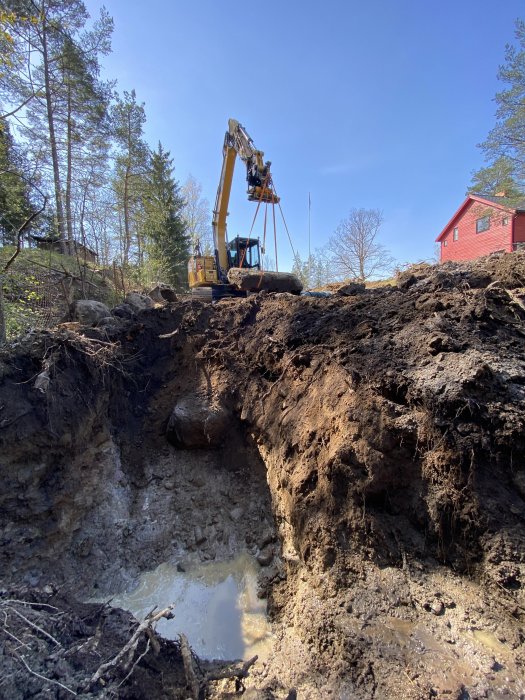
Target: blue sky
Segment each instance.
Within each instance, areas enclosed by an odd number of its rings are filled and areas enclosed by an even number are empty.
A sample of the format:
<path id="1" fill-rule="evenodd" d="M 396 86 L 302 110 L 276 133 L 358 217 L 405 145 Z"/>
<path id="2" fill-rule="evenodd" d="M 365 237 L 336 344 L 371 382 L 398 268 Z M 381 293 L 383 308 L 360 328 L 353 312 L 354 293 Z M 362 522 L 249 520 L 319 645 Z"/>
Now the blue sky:
<path id="1" fill-rule="evenodd" d="M 159 140 L 174 158 L 176 179 L 183 182 L 190 173 L 202 184 L 204 195 L 213 205 L 222 162 L 222 143 L 229 116 L 241 122 L 272 164 L 272 173 L 295 248 L 304 259 L 308 253 L 308 196 L 311 192 L 311 248 L 322 247 L 352 207 L 379 208 L 385 217 L 379 237 L 399 263 L 414 262 L 434 256 L 434 240 L 463 199 L 473 171 L 483 164 L 482 152 L 476 147 L 494 124 L 494 94 L 502 87 L 495 75 L 504 58 L 505 44 L 514 41 L 514 20 L 525 15 L 523 0 L 503 0 L 498 4 L 484 0 L 379 0 L 355 1 L 267 0 L 263 3 L 213 0 L 151 0 L 147 3 L 109 0 L 105 4 L 115 21 L 112 54 L 103 59 L 106 77 L 117 78 L 119 91 L 134 89 L 147 108 L 146 139 L 154 148 Z M 255 210 L 245 197 L 244 166 L 238 161 L 229 209 L 228 232 L 230 236 L 248 233 Z M 292 257 L 284 229 L 278 220 L 280 269 L 291 269 Z M 89 12 L 96 16 L 101 2 L 85 0 Z"/>

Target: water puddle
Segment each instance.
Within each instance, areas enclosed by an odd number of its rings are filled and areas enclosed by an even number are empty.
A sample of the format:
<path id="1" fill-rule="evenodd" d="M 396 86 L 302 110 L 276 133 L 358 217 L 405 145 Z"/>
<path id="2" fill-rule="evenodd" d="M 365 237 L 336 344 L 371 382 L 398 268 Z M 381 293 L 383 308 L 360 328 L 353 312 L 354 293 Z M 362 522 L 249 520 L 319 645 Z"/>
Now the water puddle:
<path id="1" fill-rule="evenodd" d="M 473 629 L 471 634 L 474 639 L 482 643 L 488 650 L 497 655 L 504 656 L 509 656 L 510 650 L 506 645 L 499 641 L 493 633 L 485 630 L 477 629 Z"/>
<path id="2" fill-rule="evenodd" d="M 185 633 L 193 649 L 202 658 L 223 660 L 249 658 L 256 654 L 263 660 L 268 657 L 272 645 L 271 630 L 266 613 L 266 601 L 257 598 L 257 574 L 260 568 L 255 560 L 247 554 L 242 554 L 233 560 L 188 566 L 185 572 L 179 572 L 174 564 L 163 563 L 152 571 L 141 575 L 137 586 L 131 593 L 115 596 L 111 605 L 131 611 L 137 619 L 143 620 L 155 605 L 159 610 L 171 603 L 175 604 L 173 620 L 161 620 L 156 627 L 160 635 L 169 639 L 176 639 L 179 633 Z"/>

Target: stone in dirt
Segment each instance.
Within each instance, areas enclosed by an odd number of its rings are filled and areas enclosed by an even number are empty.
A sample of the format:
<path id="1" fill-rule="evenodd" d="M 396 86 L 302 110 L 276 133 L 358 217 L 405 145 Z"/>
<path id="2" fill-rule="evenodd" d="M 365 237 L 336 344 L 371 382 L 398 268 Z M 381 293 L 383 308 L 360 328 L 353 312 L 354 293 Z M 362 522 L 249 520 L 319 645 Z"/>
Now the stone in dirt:
<path id="1" fill-rule="evenodd" d="M 136 292 L 129 292 L 126 296 L 123 303 L 129 305 L 135 312 L 139 312 L 144 310 L 154 308 L 154 301 L 150 296 Z"/>
<path id="2" fill-rule="evenodd" d="M 76 321 L 84 325 L 93 325 L 106 318 L 111 317 L 111 312 L 107 306 L 101 302 L 93 300 L 78 300 L 71 305 L 70 310 L 70 317 L 72 321 Z"/>
<path id="3" fill-rule="evenodd" d="M 229 412 L 221 405 L 205 396 L 194 394 L 189 394 L 178 399 L 169 418 L 167 429 L 167 437 L 174 444 L 191 449 L 215 447 L 220 446 L 227 437 L 228 433 L 228 425 L 231 419 Z"/>

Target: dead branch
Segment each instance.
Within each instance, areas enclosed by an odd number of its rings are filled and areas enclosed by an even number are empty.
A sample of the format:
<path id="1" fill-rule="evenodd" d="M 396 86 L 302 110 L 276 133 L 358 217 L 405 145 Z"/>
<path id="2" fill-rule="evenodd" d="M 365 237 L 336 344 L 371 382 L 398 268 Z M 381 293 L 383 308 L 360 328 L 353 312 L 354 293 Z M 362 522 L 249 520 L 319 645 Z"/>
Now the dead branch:
<path id="1" fill-rule="evenodd" d="M 240 680 L 247 677 L 250 668 L 258 659 L 257 655 L 244 662 L 241 668 L 234 669 L 215 673 L 207 674 L 206 681 L 216 681 L 226 679 L 236 679 Z"/>
<path id="2" fill-rule="evenodd" d="M 5 606 L 3 605 L 16 604 L 26 606 L 37 609 L 44 608 L 48 608 L 53 610 L 59 613 L 59 608 L 49 604 L 38 602 L 34 602 L 16 599 L 6 599 L 1 601 L 0 605 Z"/>
<path id="3" fill-rule="evenodd" d="M 29 673 L 43 680 L 48 683 L 57 685 L 59 686 L 73 695 L 77 697 L 77 693 L 57 680 L 50 679 L 38 673 L 30 668 L 23 657 L 21 655 L 15 654 L 15 657 L 21 661 Z"/>
<path id="4" fill-rule="evenodd" d="M 15 641 L 25 648 L 30 649 L 29 645 L 23 642 L 17 637 L 13 634 L 4 626 L 3 625 L 0 629 L 8 636 Z"/>
<path id="5" fill-rule="evenodd" d="M 155 634 L 152 629 L 147 629 L 146 634 L 148 638 L 148 643 L 150 642 L 153 649 L 154 656 L 156 656 L 160 653 L 161 647 L 160 643 L 157 638 Z"/>
<path id="6" fill-rule="evenodd" d="M 47 196 L 44 196 L 43 203 L 40 209 L 32 213 L 26 220 L 18 229 L 16 234 L 17 242 L 15 251 L 6 263 L 2 271 L 3 272 L 7 272 L 9 268 L 14 262 L 16 258 L 21 252 L 22 238 L 24 231 L 28 228 L 35 218 L 37 218 L 44 210 L 46 206 L 47 202 Z"/>
<path id="7" fill-rule="evenodd" d="M 147 641 L 146 647 L 144 651 L 137 659 L 128 673 L 119 685 L 120 688 L 130 677 L 133 673 L 135 669 L 142 659 L 146 656 L 149 651 L 150 647 L 150 638 Z M 153 634 L 151 630 L 147 630 L 148 633 Z M 154 641 L 158 644 L 157 640 Z"/>
<path id="8" fill-rule="evenodd" d="M 7 609 L 15 614 L 25 622 L 31 627 L 54 643 L 57 646 L 62 647 L 61 643 L 57 640 L 50 634 L 40 627 L 31 621 L 14 608 L 8 607 Z"/>
<path id="9" fill-rule="evenodd" d="M 60 270 L 51 266 L 47 264 L 44 264 L 30 258 L 27 258 L 27 261 L 38 266 L 43 268 L 49 271 L 54 272 L 61 275 L 66 278 L 70 278 L 77 281 L 82 282 L 82 278 L 71 273 L 63 268 L 63 270 Z M 97 289 L 99 288 L 99 285 L 89 281 L 85 280 L 87 284 Z"/>
<path id="10" fill-rule="evenodd" d="M 92 677 L 89 684 L 91 686 L 97 683 L 108 671 L 119 666 L 124 658 L 128 656 L 122 667 L 125 672 L 135 652 L 141 636 L 147 629 L 153 629 L 154 624 L 162 618 L 171 619 L 173 618 L 172 610 L 175 604 L 171 605 L 151 617 L 151 612 L 142 623 L 140 623 L 130 639 L 117 655 L 109 661 L 101 665 Z"/>
<path id="11" fill-rule="evenodd" d="M 187 683 L 190 689 L 192 700 L 199 700 L 200 688 L 200 684 L 196 676 L 193 666 L 191 649 L 186 636 L 182 632 L 179 636 L 181 648 L 181 652 Z"/>

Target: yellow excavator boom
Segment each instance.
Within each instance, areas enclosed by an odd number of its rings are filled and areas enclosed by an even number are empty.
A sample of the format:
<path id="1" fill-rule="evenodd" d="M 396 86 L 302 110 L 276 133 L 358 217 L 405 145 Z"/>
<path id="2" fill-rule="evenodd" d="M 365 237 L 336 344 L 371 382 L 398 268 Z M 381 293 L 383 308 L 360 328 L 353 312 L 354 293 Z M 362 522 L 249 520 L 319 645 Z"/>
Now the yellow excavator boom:
<path id="1" fill-rule="evenodd" d="M 274 189 L 270 170 L 271 162 L 264 162 L 264 153 L 256 149 L 250 136 L 238 121 L 230 118 L 224 140 L 222 169 L 213 214 L 212 225 L 215 250 L 215 257 L 202 255 L 198 249 L 188 263 L 188 278 L 190 288 L 220 286 L 232 288 L 236 286 L 240 290 L 240 285 L 229 283 L 228 273 L 242 266 L 245 272 L 261 271 L 259 239 L 238 236 L 227 244 L 227 216 L 235 165 L 237 155 L 246 164 L 247 191 L 248 199 L 259 204 L 264 203 L 278 204 L 280 200 Z M 271 289 L 274 282 L 271 278 L 279 273 L 260 272 L 256 289 Z M 300 284 L 295 278 L 289 282 L 290 289 L 295 292 Z M 262 274 L 267 278 L 265 282 L 267 286 L 262 286 Z M 279 284 L 283 284 L 284 275 L 280 275 Z"/>

